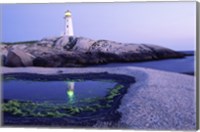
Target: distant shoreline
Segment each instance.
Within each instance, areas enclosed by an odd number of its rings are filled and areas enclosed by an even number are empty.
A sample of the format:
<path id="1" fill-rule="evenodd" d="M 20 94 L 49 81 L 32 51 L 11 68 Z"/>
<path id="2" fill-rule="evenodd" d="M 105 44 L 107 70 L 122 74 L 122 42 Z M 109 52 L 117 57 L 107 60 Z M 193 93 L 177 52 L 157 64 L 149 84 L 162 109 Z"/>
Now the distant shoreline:
<path id="1" fill-rule="evenodd" d="M 183 53 L 187 56 L 194 56 L 195 54 L 195 50 L 187 50 L 189 51 L 184 50 L 182 51 L 176 51 L 182 53 Z"/>

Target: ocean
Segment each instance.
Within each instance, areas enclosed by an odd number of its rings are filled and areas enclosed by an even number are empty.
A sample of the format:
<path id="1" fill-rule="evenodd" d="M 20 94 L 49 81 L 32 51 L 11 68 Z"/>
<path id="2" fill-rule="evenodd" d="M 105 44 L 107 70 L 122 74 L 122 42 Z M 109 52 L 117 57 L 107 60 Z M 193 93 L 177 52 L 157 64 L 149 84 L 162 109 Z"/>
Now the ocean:
<path id="1" fill-rule="evenodd" d="M 183 52 L 189 55 L 183 58 L 173 59 L 158 60 L 142 62 L 138 62 L 124 63 L 112 63 L 100 65 L 96 66 L 98 67 L 119 67 L 132 66 L 148 68 L 154 69 L 167 71 L 181 73 L 187 74 L 194 75 L 195 69 L 195 60 L 194 51 L 185 51 Z"/>

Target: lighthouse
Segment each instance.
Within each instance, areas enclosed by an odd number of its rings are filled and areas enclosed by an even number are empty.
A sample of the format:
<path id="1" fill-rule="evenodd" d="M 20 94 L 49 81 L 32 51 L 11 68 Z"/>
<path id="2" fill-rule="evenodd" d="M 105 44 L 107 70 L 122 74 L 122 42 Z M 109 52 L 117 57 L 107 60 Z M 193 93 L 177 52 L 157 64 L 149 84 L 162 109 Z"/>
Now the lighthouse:
<path id="1" fill-rule="evenodd" d="M 73 30 L 72 16 L 71 12 L 68 10 L 65 12 L 64 20 L 65 18 L 65 29 L 64 36 L 68 36 L 69 37 L 74 35 Z"/>

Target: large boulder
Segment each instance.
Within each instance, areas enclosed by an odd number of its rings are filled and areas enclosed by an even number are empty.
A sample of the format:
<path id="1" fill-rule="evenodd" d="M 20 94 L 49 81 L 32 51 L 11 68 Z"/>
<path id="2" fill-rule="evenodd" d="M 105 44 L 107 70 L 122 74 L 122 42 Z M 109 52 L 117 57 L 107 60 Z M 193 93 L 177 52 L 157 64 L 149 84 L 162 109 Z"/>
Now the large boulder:
<path id="1" fill-rule="evenodd" d="M 76 44 L 74 45 L 72 50 L 78 52 L 88 52 L 90 48 L 94 43 L 95 41 L 91 39 L 82 37 L 78 37 L 80 38 L 77 38 Z"/>
<path id="2" fill-rule="evenodd" d="M 13 49 L 15 50 L 10 50 L 9 49 L 8 54 L 5 61 L 5 65 L 7 66 L 14 67 L 29 66 L 33 66 L 33 59 L 36 58 L 32 55 L 23 51 L 24 50 Z"/>
<path id="3" fill-rule="evenodd" d="M 67 45 L 69 41 L 69 37 L 65 36 L 58 38 L 56 42 L 55 41 L 54 46 L 57 48 L 61 48 L 59 47 L 63 48 L 66 44 Z"/>

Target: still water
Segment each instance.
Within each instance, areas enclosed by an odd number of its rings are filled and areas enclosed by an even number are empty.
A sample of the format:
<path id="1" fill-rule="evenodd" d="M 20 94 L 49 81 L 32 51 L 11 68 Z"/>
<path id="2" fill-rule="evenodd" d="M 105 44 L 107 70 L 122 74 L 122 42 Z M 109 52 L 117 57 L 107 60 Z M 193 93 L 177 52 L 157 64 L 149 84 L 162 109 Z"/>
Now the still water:
<path id="1" fill-rule="evenodd" d="M 87 80 L 79 81 L 38 81 L 24 80 L 20 80 L 16 79 L 18 80 L 8 80 L 3 82 L 3 93 L 4 99 L 12 100 L 29 101 L 38 102 L 42 102 L 47 101 L 51 103 L 72 103 L 76 101 L 78 101 L 85 98 L 95 98 L 99 97 L 100 98 L 106 96 L 109 90 L 113 88 L 117 83 L 116 82 Z"/>
<path id="2" fill-rule="evenodd" d="M 153 61 L 142 62 L 126 63 L 113 63 L 102 65 L 97 66 L 100 67 L 116 67 L 133 66 L 142 67 L 155 69 L 167 71 L 173 72 L 184 73 L 194 73 L 194 65 L 195 61 L 194 60 L 194 56 L 186 56 L 185 58 L 175 59 L 169 59 Z"/>

